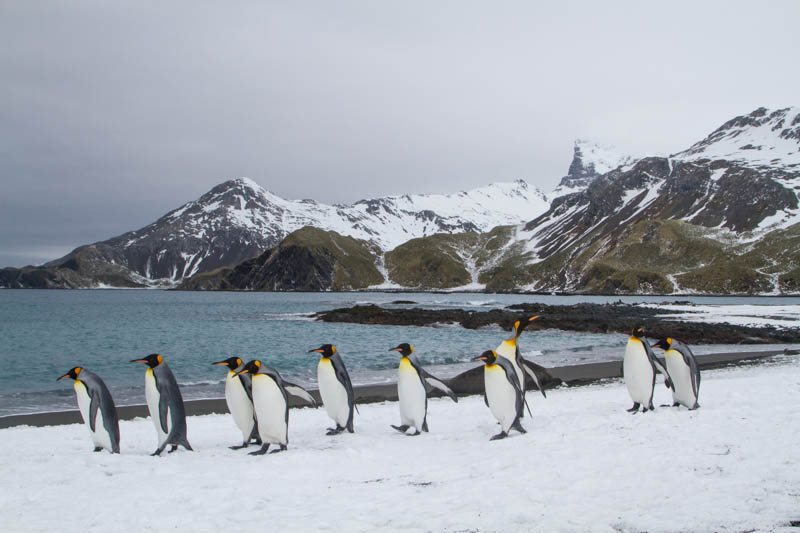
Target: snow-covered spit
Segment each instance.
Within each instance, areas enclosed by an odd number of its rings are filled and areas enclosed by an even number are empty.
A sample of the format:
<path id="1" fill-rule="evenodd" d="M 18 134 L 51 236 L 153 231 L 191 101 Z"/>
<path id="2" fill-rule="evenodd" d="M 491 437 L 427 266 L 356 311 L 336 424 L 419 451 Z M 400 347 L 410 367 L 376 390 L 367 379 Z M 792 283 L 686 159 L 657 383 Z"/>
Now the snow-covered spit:
<path id="1" fill-rule="evenodd" d="M 431 433 L 409 438 L 388 428 L 399 419 L 397 403 L 361 405 L 354 435 L 325 436 L 328 420 L 323 408 L 291 411 L 289 451 L 255 458 L 226 447 L 241 438 L 231 418 L 220 414 L 189 419 L 189 438 L 196 451 L 149 457 L 156 445 L 152 423 L 142 419 L 121 422 L 122 455 L 94 452 L 85 426 L 0 429 L 0 495 L 0 518 L 6 531 L 107 531 L 175 530 L 198 531 L 265 529 L 276 531 L 378 531 L 793 531 L 789 523 L 800 520 L 800 427 L 797 423 L 800 400 L 800 360 L 786 356 L 770 364 L 703 372 L 699 411 L 660 407 L 651 413 L 631 415 L 624 410 L 631 405 L 621 380 L 579 388 L 551 390 L 546 400 L 529 393 L 534 415 L 523 420 L 529 433 L 490 443 L 498 428 L 481 397 L 462 398 L 458 404 L 434 398 L 428 407 Z M 654 403 L 672 402 L 669 393 L 659 382 Z"/>

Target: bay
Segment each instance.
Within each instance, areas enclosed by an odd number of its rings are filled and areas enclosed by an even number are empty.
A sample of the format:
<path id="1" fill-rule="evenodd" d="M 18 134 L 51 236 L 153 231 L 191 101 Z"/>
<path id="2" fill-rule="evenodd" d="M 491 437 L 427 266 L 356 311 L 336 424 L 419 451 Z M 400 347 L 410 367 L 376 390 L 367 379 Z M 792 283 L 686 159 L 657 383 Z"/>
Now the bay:
<path id="1" fill-rule="evenodd" d="M 470 359 L 509 336 L 496 326 L 473 331 L 445 323 L 436 327 L 377 326 L 325 323 L 313 320 L 309 315 L 322 310 L 368 303 L 389 306 L 488 310 L 526 301 L 553 304 L 686 301 L 710 305 L 799 305 L 800 298 L 746 297 L 497 295 L 477 293 L 310 293 L 190 292 L 147 290 L 0 290 L 0 415 L 72 409 L 76 406 L 71 383 L 55 380 L 74 366 L 83 366 L 101 376 L 108 385 L 118 405 L 144 404 L 144 366 L 128 362 L 155 352 L 163 355 L 178 379 L 185 399 L 223 397 L 224 370 L 210 363 L 235 355 L 247 360 L 258 358 L 279 370 L 288 379 L 314 388 L 318 356 L 307 351 L 327 342 L 337 345 L 355 383 L 394 382 L 398 354 L 387 350 L 402 342 L 412 343 L 419 358 L 434 373 L 446 378 L 475 365 Z M 545 367 L 621 359 L 627 334 L 591 334 L 546 330 L 524 335 L 520 344 L 524 354 Z M 716 346 L 696 346 L 695 353 L 752 350 L 752 346 Z M 415 304 L 392 303 L 402 300 Z"/>

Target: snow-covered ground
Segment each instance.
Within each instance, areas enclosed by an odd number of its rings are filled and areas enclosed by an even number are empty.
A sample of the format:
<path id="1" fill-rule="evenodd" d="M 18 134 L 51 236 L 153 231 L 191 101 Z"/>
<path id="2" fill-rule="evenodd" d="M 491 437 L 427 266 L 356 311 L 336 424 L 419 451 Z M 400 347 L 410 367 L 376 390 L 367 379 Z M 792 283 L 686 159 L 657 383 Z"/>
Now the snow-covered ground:
<path id="1" fill-rule="evenodd" d="M 726 323 L 739 326 L 763 327 L 771 325 L 780 328 L 795 328 L 800 327 L 800 305 L 750 305 L 746 304 L 736 305 L 656 304 L 645 303 L 640 305 L 644 307 L 654 307 L 675 312 L 674 314 L 662 315 L 662 318 L 691 322 L 716 323 Z"/>
<path id="2" fill-rule="evenodd" d="M 327 418 L 323 409 L 300 409 L 291 412 L 289 451 L 255 458 L 226 448 L 240 438 L 231 418 L 220 414 L 189 419 L 189 437 L 196 451 L 149 457 L 156 445 L 152 422 L 142 419 L 121 422 L 122 456 L 94 452 L 85 426 L 0 429 L 0 521 L 5 531 L 127 531 L 155 530 L 376 531 L 796 531 L 788 524 L 800 519 L 800 424 L 800 359 L 788 357 L 763 365 L 704 372 L 698 411 L 660 407 L 653 413 L 631 415 L 624 410 L 631 404 L 622 381 L 550 391 L 546 400 L 529 393 L 535 416 L 523 420 L 529 433 L 490 443 L 489 437 L 499 430 L 480 397 L 463 398 L 458 404 L 442 399 L 429 402 L 429 434 L 409 438 L 388 428 L 399 419 L 397 403 L 362 405 L 353 435 L 325 436 Z M 655 403 L 671 401 L 666 388 L 657 383 Z"/>

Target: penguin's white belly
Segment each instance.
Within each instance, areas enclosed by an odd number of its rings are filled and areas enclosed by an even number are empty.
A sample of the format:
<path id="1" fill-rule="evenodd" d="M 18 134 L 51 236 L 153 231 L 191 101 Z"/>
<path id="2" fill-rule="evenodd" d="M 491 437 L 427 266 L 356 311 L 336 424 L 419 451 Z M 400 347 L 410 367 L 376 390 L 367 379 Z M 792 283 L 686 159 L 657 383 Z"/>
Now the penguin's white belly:
<path id="1" fill-rule="evenodd" d="M 501 343 L 496 350 L 497 355 L 506 358 L 512 365 L 514 369 L 521 388 L 523 388 L 525 381 L 524 382 L 525 377 L 523 369 L 517 365 L 516 358 L 516 352 L 517 348 L 516 344 L 507 340 Z"/>
<path id="2" fill-rule="evenodd" d="M 227 406 L 237 426 L 242 433 L 244 442 L 248 441 L 253 429 L 254 422 L 253 417 L 254 410 L 253 405 L 245 390 L 240 378 L 235 376 L 234 372 L 229 371 L 226 379 L 225 394 Z"/>
<path id="3" fill-rule="evenodd" d="M 261 374 L 254 374 L 252 378 L 252 384 L 253 402 L 258 420 L 258 429 L 261 440 L 265 443 L 288 445 L 287 405 L 283 395 L 277 384 L 271 377 Z"/>
<path id="4" fill-rule="evenodd" d="M 630 396 L 633 402 L 641 404 L 644 408 L 648 408 L 652 399 L 654 371 L 643 346 L 640 341 L 631 339 L 627 345 L 623 362 L 623 370 L 625 383 Z"/>
<path id="5" fill-rule="evenodd" d="M 74 385 L 77 401 L 81 415 L 92 436 L 94 445 L 101 447 L 109 451 L 113 451 L 111 439 L 103 423 L 103 418 L 102 413 L 98 406 L 95 423 L 95 431 L 91 430 L 90 415 L 91 398 L 85 385 L 81 382 L 76 380 Z"/>
<path id="6" fill-rule="evenodd" d="M 503 431 L 507 433 L 511 427 L 517 415 L 516 408 L 516 391 L 507 378 L 504 369 L 498 365 L 493 365 L 484 367 L 485 389 L 487 398 L 491 412 L 501 425 Z"/>
<path id="7" fill-rule="evenodd" d="M 665 354 L 666 364 L 667 370 L 675 388 L 673 392 L 673 400 L 689 408 L 694 407 L 696 400 L 692 386 L 691 369 L 685 362 L 681 354 L 674 350 L 668 350 Z M 675 352 L 674 354 L 669 352 Z"/>
<path id="8" fill-rule="evenodd" d="M 322 358 L 318 366 L 318 382 L 320 394 L 328 416 L 334 420 L 341 427 L 346 427 L 349 416 L 349 406 L 346 389 L 337 379 L 333 365 L 329 360 Z"/>
<path id="9" fill-rule="evenodd" d="M 419 375 L 412 365 L 406 361 L 402 359 L 398 372 L 398 392 L 401 421 L 402 425 L 413 425 L 418 431 L 422 431 L 422 426 L 425 420 L 426 414 L 426 399 L 427 393 L 422 383 Z"/>
<path id="10" fill-rule="evenodd" d="M 159 407 L 160 395 L 158 391 L 155 378 L 151 369 L 148 368 L 145 374 L 145 394 L 149 412 L 157 432 L 158 440 L 158 446 L 161 446 L 166 440 L 168 433 L 165 433 L 161 427 Z M 168 408 L 166 414 L 167 418 L 166 425 L 169 430 L 170 422 L 170 411 Z"/>

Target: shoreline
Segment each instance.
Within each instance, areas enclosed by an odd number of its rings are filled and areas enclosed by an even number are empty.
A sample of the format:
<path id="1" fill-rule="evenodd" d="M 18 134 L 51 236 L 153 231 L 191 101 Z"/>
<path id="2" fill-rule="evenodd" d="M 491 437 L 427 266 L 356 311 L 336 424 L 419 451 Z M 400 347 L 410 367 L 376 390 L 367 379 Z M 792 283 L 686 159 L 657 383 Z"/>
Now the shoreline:
<path id="1" fill-rule="evenodd" d="M 571 387 L 587 385 L 608 379 L 622 378 L 622 360 L 555 367 L 544 369 L 547 374 L 542 381 L 547 389 L 563 385 Z M 772 350 L 764 351 L 721 353 L 697 355 L 696 359 L 701 370 L 761 363 L 774 357 L 785 355 L 798 355 L 798 351 Z M 0 417 L 0 429 L 24 426 L 39 427 L 54 426 L 83 423 L 79 410 L 71 410 L 9 415 Z M 483 393 L 483 379 L 482 366 L 477 366 L 449 379 L 445 380 L 458 396 L 469 396 Z M 353 386 L 357 403 L 375 403 L 387 401 L 397 401 L 397 388 L 396 383 Z M 225 398 L 212 398 L 185 401 L 186 416 L 197 416 L 228 413 Z M 117 410 L 120 420 L 129 420 L 148 417 L 149 413 L 146 405 L 117 406 Z M 290 407 L 307 407 L 307 405 L 290 396 Z M 320 405 L 319 393 L 317 389 L 308 389 Z M 434 390 L 429 396 L 436 397 L 443 395 Z"/>

